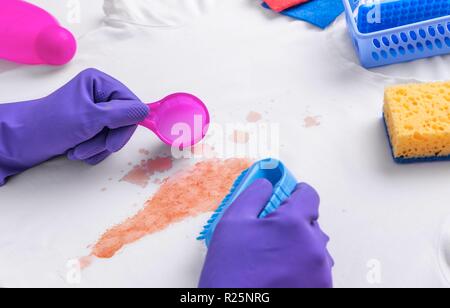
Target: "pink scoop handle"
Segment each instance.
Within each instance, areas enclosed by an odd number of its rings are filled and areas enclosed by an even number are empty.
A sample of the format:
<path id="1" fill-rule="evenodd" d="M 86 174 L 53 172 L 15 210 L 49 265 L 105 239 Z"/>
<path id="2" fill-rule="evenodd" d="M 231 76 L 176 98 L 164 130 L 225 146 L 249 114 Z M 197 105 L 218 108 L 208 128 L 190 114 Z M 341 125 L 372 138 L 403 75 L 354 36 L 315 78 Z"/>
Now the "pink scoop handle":
<path id="1" fill-rule="evenodd" d="M 147 117 L 143 122 L 139 123 L 139 125 L 143 126 L 155 133 L 157 133 L 157 125 L 156 127 L 157 119 L 157 111 L 161 103 L 162 102 L 157 102 L 155 103 L 148 103 L 147 106 L 148 106 L 150 111 L 148 116 Z"/>
<path id="2" fill-rule="evenodd" d="M 140 125 L 149 129 L 153 132 L 165 143 L 171 146 L 187 147 L 192 146 L 201 141 L 205 136 L 210 122 L 210 118 L 208 110 L 204 103 L 199 99 L 191 94 L 183 93 L 177 93 L 168 96 L 160 101 L 148 104 L 150 111 L 149 115 Z"/>

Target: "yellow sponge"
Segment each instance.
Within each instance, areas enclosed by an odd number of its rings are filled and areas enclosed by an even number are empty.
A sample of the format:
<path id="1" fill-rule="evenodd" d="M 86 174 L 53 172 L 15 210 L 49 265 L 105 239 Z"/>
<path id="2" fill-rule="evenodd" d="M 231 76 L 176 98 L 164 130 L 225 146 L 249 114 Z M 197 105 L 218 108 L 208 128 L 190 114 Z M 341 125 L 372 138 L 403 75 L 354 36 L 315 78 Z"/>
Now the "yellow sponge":
<path id="1" fill-rule="evenodd" d="M 450 81 L 424 84 L 415 84 L 394 86 L 387 88 L 385 92 L 384 117 L 391 143 L 393 154 L 396 161 L 403 163 L 422 161 L 450 160 Z"/>

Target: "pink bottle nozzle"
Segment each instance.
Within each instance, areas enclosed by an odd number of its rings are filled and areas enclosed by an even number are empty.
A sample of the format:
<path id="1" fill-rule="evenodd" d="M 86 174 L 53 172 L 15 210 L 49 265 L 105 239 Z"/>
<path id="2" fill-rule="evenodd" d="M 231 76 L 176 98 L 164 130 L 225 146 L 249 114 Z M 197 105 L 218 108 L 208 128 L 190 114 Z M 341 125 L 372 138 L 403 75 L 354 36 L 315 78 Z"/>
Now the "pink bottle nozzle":
<path id="1" fill-rule="evenodd" d="M 69 62 L 74 56 L 76 52 L 77 48 L 77 44 L 75 39 L 71 32 L 62 27 L 57 25 L 46 28 L 38 35 L 36 43 L 36 51 L 38 55 L 42 60 L 44 62 L 50 65 L 63 65 Z"/>
<path id="2" fill-rule="evenodd" d="M 23 64 L 38 65 L 44 64 L 51 65 L 62 65 L 67 63 L 74 57 L 77 47 L 76 41 L 73 35 L 66 29 L 60 26 L 58 22 L 53 16 L 43 9 L 35 5 L 25 1 L 19 0 L 0 0 L 0 58 L 6 60 Z"/>
<path id="3" fill-rule="evenodd" d="M 148 118 L 139 124 L 150 129 L 166 144 L 180 148 L 190 147 L 201 141 L 206 135 L 209 126 L 210 120 L 208 109 L 202 101 L 193 95 L 185 93 L 178 93 L 170 95 L 157 103 L 148 104 L 150 111 Z"/>

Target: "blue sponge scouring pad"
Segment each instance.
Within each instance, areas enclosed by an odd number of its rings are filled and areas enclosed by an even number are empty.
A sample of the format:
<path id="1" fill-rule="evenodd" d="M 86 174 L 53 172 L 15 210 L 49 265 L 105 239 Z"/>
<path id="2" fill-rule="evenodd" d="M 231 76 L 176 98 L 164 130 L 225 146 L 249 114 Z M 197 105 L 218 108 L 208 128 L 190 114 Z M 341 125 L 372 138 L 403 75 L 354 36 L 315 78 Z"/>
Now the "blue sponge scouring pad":
<path id="1" fill-rule="evenodd" d="M 298 5 L 283 11 L 280 14 L 308 22 L 320 28 L 324 29 L 336 20 L 337 17 L 341 15 L 344 11 L 344 6 L 342 0 L 310 0 L 312 1 L 302 4 Z M 265 3 L 262 5 L 269 10 L 271 8 Z"/>
<path id="2" fill-rule="evenodd" d="M 370 33 L 387 29 L 395 28 L 403 25 L 412 24 L 419 22 L 449 15 L 450 13 L 450 0 L 385 0 L 378 3 L 363 3 L 359 6 L 357 22 L 359 31 L 363 33 Z M 378 5 L 379 22 L 370 22 L 373 17 L 375 10 Z"/>

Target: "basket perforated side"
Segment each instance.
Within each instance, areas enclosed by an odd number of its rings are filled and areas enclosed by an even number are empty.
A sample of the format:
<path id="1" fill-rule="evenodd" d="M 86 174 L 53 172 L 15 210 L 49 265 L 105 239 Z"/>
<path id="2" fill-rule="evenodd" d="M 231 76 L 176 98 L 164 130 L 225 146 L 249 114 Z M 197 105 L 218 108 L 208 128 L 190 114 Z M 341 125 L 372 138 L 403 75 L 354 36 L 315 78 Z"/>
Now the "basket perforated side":
<path id="1" fill-rule="evenodd" d="M 343 0 L 346 7 L 347 22 L 349 27 L 349 31 L 362 65 L 368 68 L 415 60 L 418 59 L 442 55 L 450 53 L 450 16 L 443 17 L 403 26 L 367 34 L 363 34 L 358 30 L 353 13 L 352 6 L 354 0 Z"/>

